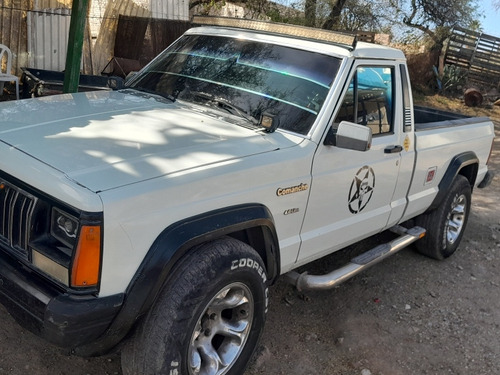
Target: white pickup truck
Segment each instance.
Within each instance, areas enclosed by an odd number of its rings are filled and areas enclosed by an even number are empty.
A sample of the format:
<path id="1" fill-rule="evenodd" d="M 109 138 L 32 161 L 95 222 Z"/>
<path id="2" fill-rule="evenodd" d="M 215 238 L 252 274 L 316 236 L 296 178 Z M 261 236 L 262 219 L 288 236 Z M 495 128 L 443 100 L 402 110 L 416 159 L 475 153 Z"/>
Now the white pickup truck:
<path id="1" fill-rule="evenodd" d="M 195 26 L 131 79 L 122 91 L 71 94 L 5 103 L 0 106 L 0 300 L 16 320 L 45 339 L 81 355 L 100 355 L 123 341 L 122 366 L 125 374 L 242 374 L 261 335 L 268 307 L 268 287 L 282 274 L 301 289 L 328 289 L 415 241 L 418 251 L 440 260 L 449 256 L 458 248 L 469 214 L 472 189 L 487 186 L 493 177 L 486 168 L 494 136 L 493 124 L 486 118 L 475 118 L 414 107 L 404 54 L 398 50 L 360 42 L 340 33 L 244 20 L 197 17 Z M 395 237 L 325 275 L 298 273 L 296 268 L 375 234 L 390 230 Z"/>

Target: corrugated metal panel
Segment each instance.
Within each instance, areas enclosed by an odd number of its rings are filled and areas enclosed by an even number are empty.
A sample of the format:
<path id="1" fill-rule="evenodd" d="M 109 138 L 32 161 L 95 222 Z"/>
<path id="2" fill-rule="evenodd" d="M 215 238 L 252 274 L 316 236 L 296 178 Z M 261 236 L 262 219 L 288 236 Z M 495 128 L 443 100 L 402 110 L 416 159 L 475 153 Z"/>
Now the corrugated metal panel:
<path id="1" fill-rule="evenodd" d="M 152 18 L 178 20 L 189 21 L 189 9 L 188 0 L 151 0 L 151 4 Z"/>
<path id="2" fill-rule="evenodd" d="M 27 48 L 27 40 L 26 35 L 27 33 L 25 9 L 28 9 L 29 4 L 29 0 L 0 0 L 0 43 L 6 45 L 12 52 L 13 56 L 12 73 L 20 76 L 21 72 L 20 68 L 26 66 L 28 57 Z"/>
<path id="3" fill-rule="evenodd" d="M 40 69 L 63 71 L 65 67 L 71 13 L 70 9 L 46 9 L 39 11 L 32 11 L 28 12 L 28 39 L 29 67 Z"/>

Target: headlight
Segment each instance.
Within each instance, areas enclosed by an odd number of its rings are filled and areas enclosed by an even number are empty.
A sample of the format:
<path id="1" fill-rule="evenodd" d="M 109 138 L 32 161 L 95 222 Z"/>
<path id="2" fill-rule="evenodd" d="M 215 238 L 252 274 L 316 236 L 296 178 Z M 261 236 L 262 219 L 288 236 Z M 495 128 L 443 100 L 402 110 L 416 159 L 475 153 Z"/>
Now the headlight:
<path id="1" fill-rule="evenodd" d="M 98 287 L 100 275 L 102 233 L 101 229 L 102 215 L 98 214 L 88 215 L 82 219 L 67 213 L 60 208 L 52 207 L 50 211 L 50 238 L 42 236 L 38 242 L 34 241 L 32 247 L 32 261 L 35 266 L 53 278 L 70 287 L 78 288 Z"/>
<path id="2" fill-rule="evenodd" d="M 57 208 L 53 207 L 51 217 L 51 235 L 58 240 L 70 248 L 73 249 L 76 243 L 79 226 L 78 221 L 76 218 L 62 211 Z"/>

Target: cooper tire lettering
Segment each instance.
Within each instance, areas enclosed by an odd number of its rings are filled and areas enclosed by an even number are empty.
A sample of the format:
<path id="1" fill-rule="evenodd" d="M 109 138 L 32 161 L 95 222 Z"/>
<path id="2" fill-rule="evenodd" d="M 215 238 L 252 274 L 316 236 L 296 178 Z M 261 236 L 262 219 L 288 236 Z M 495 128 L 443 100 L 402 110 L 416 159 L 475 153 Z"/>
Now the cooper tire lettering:
<path id="1" fill-rule="evenodd" d="M 169 375 L 179 375 L 178 369 L 179 363 L 178 361 L 172 361 L 171 364 L 171 369 Z"/>
<path id="2" fill-rule="evenodd" d="M 257 262 L 249 258 L 242 258 L 237 260 L 233 260 L 231 263 L 231 271 L 233 271 L 239 268 L 246 268 L 255 269 L 259 275 L 262 279 L 263 283 L 267 283 L 267 275 L 265 269 Z"/>
<path id="3" fill-rule="evenodd" d="M 231 270 L 234 270 L 238 268 L 238 262 L 240 261 L 236 260 L 234 260 L 232 261 Z"/>

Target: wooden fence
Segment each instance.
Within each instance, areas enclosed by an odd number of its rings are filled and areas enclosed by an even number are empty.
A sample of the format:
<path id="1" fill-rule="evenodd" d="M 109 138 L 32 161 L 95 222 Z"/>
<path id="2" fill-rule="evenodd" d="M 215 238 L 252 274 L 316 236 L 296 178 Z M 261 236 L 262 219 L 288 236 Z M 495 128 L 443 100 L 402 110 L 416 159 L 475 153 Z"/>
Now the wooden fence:
<path id="1" fill-rule="evenodd" d="M 20 67 L 27 66 L 28 62 L 27 29 L 26 14 L 25 10 L 29 7 L 30 0 L 0 0 L 0 43 L 5 45 L 11 49 L 13 56 L 12 73 L 16 74 L 20 74 Z"/>
<path id="2" fill-rule="evenodd" d="M 118 21 L 114 43 L 114 51 L 111 60 L 109 60 L 105 68 L 95 74 L 104 73 L 125 77 L 131 71 L 137 71 L 143 67 L 187 30 L 191 27 L 191 23 L 187 21 L 146 18 L 120 15 Z"/>
<path id="3" fill-rule="evenodd" d="M 456 27 L 453 31 L 445 56 L 445 64 L 455 65 L 468 71 L 468 84 L 477 86 L 483 89 L 499 88 L 500 82 L 500 38 L 489 35 L 468 30 L 462 28 Z"/>

